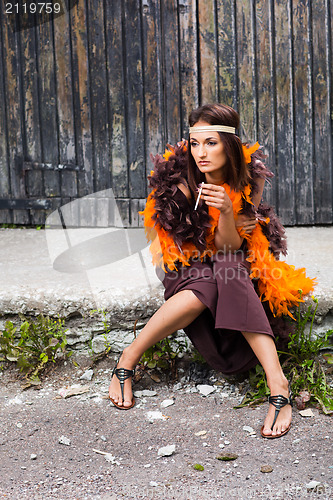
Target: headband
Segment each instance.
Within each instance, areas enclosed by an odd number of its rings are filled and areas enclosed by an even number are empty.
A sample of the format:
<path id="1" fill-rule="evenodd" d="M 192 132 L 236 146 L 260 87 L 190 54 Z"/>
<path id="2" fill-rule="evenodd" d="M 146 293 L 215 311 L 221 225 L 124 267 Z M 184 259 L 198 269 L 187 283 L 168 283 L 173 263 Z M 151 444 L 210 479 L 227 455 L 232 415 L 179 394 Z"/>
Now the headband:
<path id="1" fill-rule="evenodd" d="M 224 132 L 228 133 L 235 134 L 235 127 L 228 126 L 222 125 L 209 125 L 205 126 L 198 126 L 190 127 L 189 129 L 189 133 L 202 132 L 207 132 L 211 131 Z"/>

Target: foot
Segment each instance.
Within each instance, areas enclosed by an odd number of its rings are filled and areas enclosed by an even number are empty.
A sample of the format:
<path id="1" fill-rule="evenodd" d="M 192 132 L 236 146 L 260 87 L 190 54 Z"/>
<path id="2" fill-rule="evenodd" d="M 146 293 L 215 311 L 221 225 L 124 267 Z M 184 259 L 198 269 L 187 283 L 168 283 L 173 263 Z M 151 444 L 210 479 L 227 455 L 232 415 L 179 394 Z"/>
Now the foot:
<path id="1" fill-rule="evenodd" d="M 274 420 L 276 407 L 270 403 L 268 412 L 262 430 L 262 435 L 269 437 L 278 437 L 282 435 L 289 427 L 291 423 L 292 417 L 292 409 L 289 403 L 281 408 L 274 426 L 272 430 L 271 428 Z M 285 379 L 279 384 L 275 384 L 270 387 L 271 395 L 274 396 L 281 395 L 287 398 L 289 397 L 289 388 L 287 379 Z"/>
<path id="2" fill-rule="evenodd" d="M 109 395 L 110 399 L 114 401 L 117 405 L 126 408 L 132 407 L 133 398 L 132 387 L 132 377 L 127 378 L 124 382 L 124 401 L 122 397 L 120 382 L 116 375 L 113 375 L 111 381 L 109 388 Z M 135 364 L 131 363 L 126 354 L 125 350 L 124 350 L 117 364 L 117 368 L 123 368 L 131 370 L 135 368 Z"/>

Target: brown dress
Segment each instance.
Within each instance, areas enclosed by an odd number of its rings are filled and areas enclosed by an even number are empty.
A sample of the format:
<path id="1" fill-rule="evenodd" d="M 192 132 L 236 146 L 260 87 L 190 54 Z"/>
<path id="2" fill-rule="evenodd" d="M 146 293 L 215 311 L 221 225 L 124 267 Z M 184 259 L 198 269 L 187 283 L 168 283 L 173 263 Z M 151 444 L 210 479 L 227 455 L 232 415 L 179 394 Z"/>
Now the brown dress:
<path id="1" fill-rule="evenodd" d="M 258 361 L 247 341 L 241 332 L 252 332 L 266 334 L 274 337 L 270 324 L 253 284 L 249 276 L 249 264 L 246 260 L 246 247 L 244 244 L 238 252 L 227 254 L 218 253 L 202 262 L 198 260 L 192 261 L 190 266 L 177 266 L 179 271 L 172 271 L 164 272 L 159 269 L 158 274 L 165 288 L 165 300 L 183 290 L 191 290 L 207 308 L 189 325 L 183 329 L 194 345 L 206 360 L 213 368 L 226 374 L 232 374 L 245 371 L 256 365 Z"/>

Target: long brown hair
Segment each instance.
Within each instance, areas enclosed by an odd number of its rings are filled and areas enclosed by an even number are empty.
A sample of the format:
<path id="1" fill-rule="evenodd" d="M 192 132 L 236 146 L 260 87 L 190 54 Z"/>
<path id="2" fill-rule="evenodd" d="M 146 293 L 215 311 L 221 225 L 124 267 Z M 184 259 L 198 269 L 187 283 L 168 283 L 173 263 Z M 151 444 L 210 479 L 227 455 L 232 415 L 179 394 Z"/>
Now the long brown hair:
<path id="1" fill-rule="evenodd" d="M 250 177 L 249 171 L 244 158 L 241 140 L 237 135 L 223 132 L 218 132 L 222 141 L 227 159 L 225 167 L 225 174 L 224 181 L 233 189 L 237 191 L 241 190 L 249 183 Z M 226 105 L 215 103 L 217 104 L 207 104 L 193 110 L 189 116 L 189 123 L 190 127 L 194 126 L 197 122 L 201 121 L 206 122 L 212 125 L 225 125 L 239 128 L 240 120 L 238 113 L 232 108 Z M 190 189 L 194 193 L 199 183 L 205 181 L 205 175 L 199 170 L 191 153 L 191 148 L 190 141 L 188 141 L 188 181 Z"/>

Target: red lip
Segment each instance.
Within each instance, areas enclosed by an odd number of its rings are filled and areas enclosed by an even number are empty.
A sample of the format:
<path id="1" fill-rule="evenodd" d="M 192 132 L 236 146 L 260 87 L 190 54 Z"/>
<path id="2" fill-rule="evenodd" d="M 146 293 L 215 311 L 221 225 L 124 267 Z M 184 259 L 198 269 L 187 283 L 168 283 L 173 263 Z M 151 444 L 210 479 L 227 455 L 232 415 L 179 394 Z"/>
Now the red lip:
<path id="1" fill-rule="evenodd" d="M 201 161 L 199 162 L 201 165 L 205 165 L 211 162 L 208 161 Z"/>

